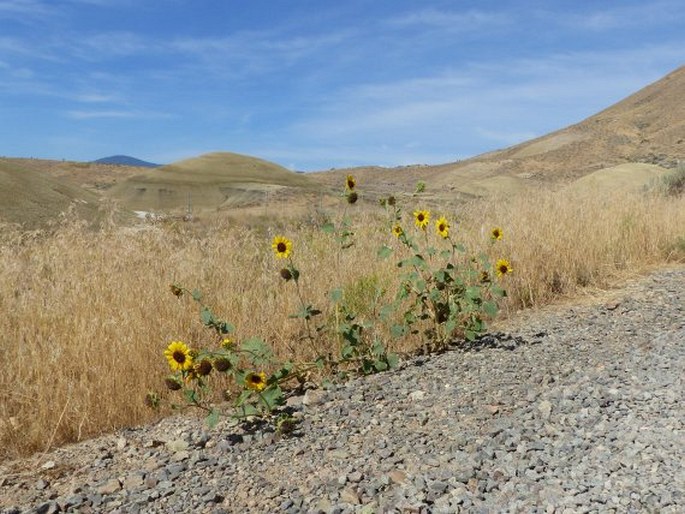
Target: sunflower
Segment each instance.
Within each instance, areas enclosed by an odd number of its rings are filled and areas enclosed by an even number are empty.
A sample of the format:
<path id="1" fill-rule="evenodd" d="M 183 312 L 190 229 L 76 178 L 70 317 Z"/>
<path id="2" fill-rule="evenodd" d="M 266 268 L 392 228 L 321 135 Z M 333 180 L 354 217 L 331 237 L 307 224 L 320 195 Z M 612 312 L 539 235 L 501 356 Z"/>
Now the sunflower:
<path id="1" fill-rule="evenodd" d="M 441 237 L 446 239 L 449 235 L 450 226 L 446 218 L 443 216 L 436 221 L 436 229 L 438 233 Z"/>
<path id="2" fill-rule="evenodd" d="M 400 238 L 404 233 L 404 232 L 401 226 L 399 225 L 395 225 L 392 229 L 393 234 L 398 238 Z"/>
<path id="3" fill-rule="evenodd" d="M 175 341 L 170 343 L 166 350 L 163 352 L 168 361 L 170 368 L 175 371 L 177 370 L 184 371 L 190 370 L 193 364 L 193 359 L 190 350 L 186 344 L 180 341 Z"/>
<path id="4" fill-rule="evenodd" d="M 263 372 L 255 373 L 257 372 L 252 372 L 247 374 L 245 378 L 245 384 L 247 387 L 256 391 L 262 391 L 266 386 L 266 374 Z"/>
<path id="5" fill-rule="evenodd" d="M 274 250 L 277 258 L 288 258 L 292 251 L 292 243 L 293 242 L 282 236 L 277 236 L 273 238 L 272 247 Z"/>
<path id="6" fill-rule="evenodd" d="M 356 187 L 356 181 L 353 175 L 347 175 L 346 180 L 346 188 L 351 191 Z"/>
<path id="7" fill-rule="evenodd" d="M 494 240 L 501 240 L 503 236 L 503 232 L 501 228 L 497 227 L 496 227 L 491 230 L 491 238 Z"/>
<path id="8" fill-rule="evenodd" d="M 206 376 L 210 374 L 213 368 L 212 362 L 207 359 L 203 359 L 196 365 L 194 369 L 195 373 L 199 376 Z"/>
<path id="9" fill-rule="evenodd" d="M 415 224 L 418 228 L 425 230 L 430 220 L 430 215 L 429 211 L 425 210 L 419 210 L 415 211 L 414 210 Z"/>
<path id="10" fill-rule="evenodd" d="M 229 337 L 225 337 L 221 342 L 221 347 L 224 349 L 230 349 L 234 343 L 233 339 Z"/>
<path id="11" fill-rule="evenodd" d="M 513 272 L 513 269 L 510 264 L 506 259 L 499 259 L 496 263 L 495 269 L 498 277 L 500 277 Z"/>

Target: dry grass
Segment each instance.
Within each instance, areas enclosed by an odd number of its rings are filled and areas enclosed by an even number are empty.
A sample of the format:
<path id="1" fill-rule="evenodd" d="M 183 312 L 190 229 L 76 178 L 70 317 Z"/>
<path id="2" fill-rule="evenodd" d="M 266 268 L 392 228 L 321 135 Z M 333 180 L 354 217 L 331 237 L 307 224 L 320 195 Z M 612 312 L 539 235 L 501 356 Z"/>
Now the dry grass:
<path id="1" fill-rule="evenodd" d="M 279 265 L 271 255 L 270 242 L 276 230 L 295 241 L 295 260 L 302 273 L 303 294 L 317 307 L 331 307 L 326 297 L 333 286 L 344 285 L 348 301 L 362 308 L 371 296 L 374 284 L 384 284 L 393 295 L 394 261 L 378 261 L 375 250 L 383 243 L 394 243 L 376 210 L 369 207 L 353 214 L 358 244 L 338 256 L 336 241 L 318 229 L 319 216 L 311 215 L 273 230 L 263 224 L 239 225 L 218 220 L 198 228 L 197 224 L 175 224 L 137 229 L 111 228 L 94 233 L 79 223 L 67 223 L 51 235 L 3 230 L 0 242 L 0 325 L 3 371 L 0 375 L 0 458 L 19 456 L 121 427 L 146 422 L 159 415 L 143 406 L 147 391 L 158 390 L 167 368 L 161 354 L 170 340 L 181 339 L 195 345 L 209 343 L 211 335 L 199 323 L 196 306 L 185 299 L 176 299 L 168 290 L 172 281 L 203 290 L 213 310 L 236 325 L 238 338 L 258 336 L 271 343 L 281 356 L 307 359 L 313 353 L 299 341 L 301 325 L 286 316 L 298 309 L 294 288 L 278 278 Z M 542 305 L 562 295 L 572 295 L 582 287 L 605 287 L 650 266 L 685 258 L 685 214 L 681 197 L 635 196 L 575 196 L 541 193 L 500 200 L 485 200 L 462 205 L 452 215 L 460 221 L 456 233 L 471 247 L 493 250 L 493 257 L 508 256 L 516 270 L 506 284 L 510 294 L 505 312 L 533 305 Z M 505 229 L 505 240 L 491 248 L 487 243 L 488 230 L 496 225 Z M 394 343 L 397 350 L 408 350 L 421 341 L 410 340 Z M 333 315 L 327 310 L 321 318 L 328 319 Z M 406 212 L 417 206 L 406 204 Z"/>

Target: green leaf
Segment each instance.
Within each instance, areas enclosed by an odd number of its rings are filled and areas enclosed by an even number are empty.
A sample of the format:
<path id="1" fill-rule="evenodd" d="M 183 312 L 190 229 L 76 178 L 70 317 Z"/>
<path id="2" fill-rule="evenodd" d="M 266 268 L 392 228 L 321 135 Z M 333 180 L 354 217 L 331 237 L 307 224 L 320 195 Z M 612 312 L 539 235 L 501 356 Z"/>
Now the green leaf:
<path id="1" fill-rule="evenodd" d="M 343 297 L 343 293 L 342 289 L 338 288 L 337 289 L 333 289 L 330 293 L 330 297 L 331 299 L 334 303 L 338 303 L 342 301 Z"/>
<path id="2" fill-rule="evenodd" d="M 245 417 L 256 416 L 260 415 L 260 411 L 253 405 L 249 404 L 242 404 L 236 408 L 236 415 L 240 417 Z"/>
<path id="3" fill-rule="evenodd" d="M 506 297 L 507 295 L 505 290 L 497 286 L 493 285 L 490 290 L 493 295 L 500 297 Z"/>
<path id="4" fill-rule="evenodd" d="M 448 259 L 451 257 L 452 253 L 450 250 L 442 250 L 440 253 L 440 257 L 443 259 Z"/>
<path id="5" fill-rule="evenodd" d="M 210 429 L 215 427 L 219 421 L 220 417 L 220 414 L 218 410 L 214 409 L 212 409 L 212 410 L 209 414 L 205 419 L 205 423 Z"/>
<path id="6" fill-rule="evenodd" d="M 393 304 L 389 304 L 384 306 L 380 309 L 379 315 L 381 320 L 386 321 L 390 318 L 395 311 L 397 307 Z"/>
<path id="7" fill-rule="evenodd" d="M 273 411 L 277 406 L 283 404 L 283 392 L 280 387 L 276 383 L 266 389 L 259 394 L 266 405 L 269 411 Z"/>
<path id="8" fill-rule="evenodd" d="M 235 328 L 235 326 L 231 324 L 224 321 L 222 321 L 219 325 L 219 329 L 222 334 L 228 334 L 234 332 Z"/>
<path id="9" fill-rule="evenodd" d="M 242 342 L 240 346 L 242 351 L 247 353 L 250 355 L 250 359 L 254 365 L 266 364 L 270 362 L 273 356 L 273 353 L 271 349 L 265 342 L 258 338 L 251 338 Z"/>
<path id="10" fill-rule="evenodd" d="M 395 324 L 391 327 L 391 333 L 393 337 L 398 338 L 404 336 L 407 332 L 407 328 L 405 325 Z"/>
<path id="11" fill-rule="evenodd" d="M 200 290 L 196 289 L 194 289 L 191 294 L 193 299 L 198 302 L 200 302 L 202 298 L 202 294 Z"/>
<path id="12" fill-rule="evenodd" d="M 387 362 L 390 368 L 393 369 L 397 367 L 399 363 L 399 357 L 397 354 L 393 353 L 387 353 L 386 358 Z"/>
<path id="13" fill-rule="evenodd" d="M 481 298 L 481 288 L 477 286 L 473 286 L 466 288 L 466 297 L 471 300 L 480 300 Z"/>
<path id="14" fill-rule="evenodd" d="M 344 360 L 348 360 L 354 356 L 355 350 L 353 346 L 349 343 L 345 343 L 341 349 L 341 356 Z"/>
<path id="15" fill-rule="evenodd" d="M 393 252 L 393 248 L 386 246 L 388 245 L 384 245 L 379 248 L 379 249 L 377 253 L 378 258 L 382 259 L 386 259 L 391 256 Z"/>
<path id="16" fill-rule="evenodd" d="M 379 372 L 386 371 L 389 367 L 387 363 L 383 360 L 375 360 L 373 363 L 374 368 Z"/>
<path id="17" fill-rule="evenodd" d="M 497 313 L 499 309 L 498 308 L 497 304 L 494 302 L 487 301 L 483 303 L 482 308 L 484 312 L 488 315 L 492 317 L 496 316 Z"/>
<path id="18" fill-rule="evenodd" d="M 460 243 L 456 244 L 454 244 L 453 247 L 455 250 L 461 253 L 465 253 L 466 251 L 466 249 L 464 245 Z"/>
<path id="19" fill-rule="evenodd" d="M 212 326 L 215 322 L 214 316 L 212 312 L 208 308 L 203 306 L 200 313 L 201 320 L 204 325 L 208 326 Z"/>
<path id="20" fill-rule="evenodd" d="M 326 222 L 321 228 L 322 231 L 326 233 L 331 234 L 335 232 L 335 227 L 334 223 L 330 222 Z"/>

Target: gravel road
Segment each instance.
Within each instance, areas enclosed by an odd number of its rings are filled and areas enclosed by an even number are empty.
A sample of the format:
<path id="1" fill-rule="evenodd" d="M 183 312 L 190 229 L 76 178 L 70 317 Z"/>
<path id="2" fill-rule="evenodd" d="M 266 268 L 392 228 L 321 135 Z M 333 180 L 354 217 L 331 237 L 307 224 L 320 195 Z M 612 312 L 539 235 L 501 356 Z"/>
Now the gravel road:
<path id="1" fill-rule="evenodd" d="M 354 380 L 330 390 L 311 390 L 288 401 L 300 421 L 294 437 L 283 438 L 265 430 L 249 430 L 222 424 L 210 430 L 191 417 L 168 418 L 155 425 L 131 429 L 56 450 L 49 455 L 0 465 L 0 514 L 35 512 L 205 513 L 254 512 L 387 513 L 532 512 L 559 513 L 594 512 L 645 512 L 676 513 L 685 511 L 685 416 L 683 378 L 685 374 L 685 267 L 660 270 L 606 294 L 600 300 L 524 313 L 498 326 L 498 332 L 443 354 L 404 361 L 400 370 Z"/>

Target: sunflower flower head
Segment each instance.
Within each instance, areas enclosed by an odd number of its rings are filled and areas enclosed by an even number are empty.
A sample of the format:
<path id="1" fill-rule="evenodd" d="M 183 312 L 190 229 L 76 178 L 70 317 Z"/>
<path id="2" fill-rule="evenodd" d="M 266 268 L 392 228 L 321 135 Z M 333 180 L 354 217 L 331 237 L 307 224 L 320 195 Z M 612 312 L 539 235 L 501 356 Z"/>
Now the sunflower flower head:
<path id="1" fill-rule="evenodd" d="M 221 347 L 224 349 L 230 349 L 234 343 L 233 339 L 229 337 L 225 337 L 221 342 Z"/>
<path id="2" fill-rule="evenodd" d="M 426 210 L 418 210 L 414 212 L 415 224 L 419 229 L 425 230 L 430 221 L 430 212 Z"/>
<path id="3" fill-rule="evenodd" d="M 251 372 L 246 375 L 245 380 L 245 384 L 248 388 L 259 392 L 263 390 L 266 386 L 266 374 L 263 372 Z"/>
<path id="4" fill-rule="evenodd" d="M 500 240 L 501 240 L 503 236 L 503 232 L 501 228 L 497 227 L 494 227 L 491 231 L 490 236 L 491 234 L 491 239 L 495 241 Z"/>
<path id="5" fill-rule="evenodd" d="M 443 216 L 436 221 L 436 229 L 438 233 L 441 237 L 445 239 L 449 236 L 449 232 L 450 226 L 446 218 Z"/>
<path id="6" fill-rule="evenodd" d="M 218 357 L 214 362 L 214 367 L 217 371 L 221 372 L 225 372 L 231 368 L 231 363 L 229 359 L 222 357 Z"/>
<path id="7" fill-rule="evenodd" d="M 506 259 L 499 259 L 496 263 L 495 269 L 498 277 L 501 277 L 508 274 L 512 273 L 513 269 L 510 264 Z"/>
<path id="8" fill-rule="evenodd" d="M 180 341 L 175 341 L 170 343 L 166 350 L 164 352 L 165 357 L 166 357 L 170 367 L 174 371 L 186 371 L 192 368 L 193 360 L 190 350 L 186 344 Z"/>
<path id="9" fill-rule="evenodd" d="M 394 225 L 392 229 L 393 234 L 398 238 L 400 238 L 404 233 L 404 232 L 401 226 L 399 225 Z"/>
<path id="10" fill-rule="evenodd" d="M 357 192 L 355 191 L 351 191 L 347 193 L 346 198 L 348 204 L 355 204 L 357 201 L 359 197 Z"/>
<path id="11" fill-rule="evenodd" d="M 213 368 L 211 360 L 206 359 L 202 359 L 195 367 L 195 373 L 199 376 L 206 376 L 210 374 Z"/>
<path id="12" fill-rule="evenodd" d="M 272 247 L 274 251 L 277 258 L 287 258 L 291 255 L 293 246 L 292 241 L 282 236 L 277 236 L 273 238 Z"/>
<path id="13" fill-rule="evenodd" d="M 356 181 L 353 175 L 347 175 L 345 184 L 347 189 L 350 191 L 354 190 L 356 186 Z"/>

